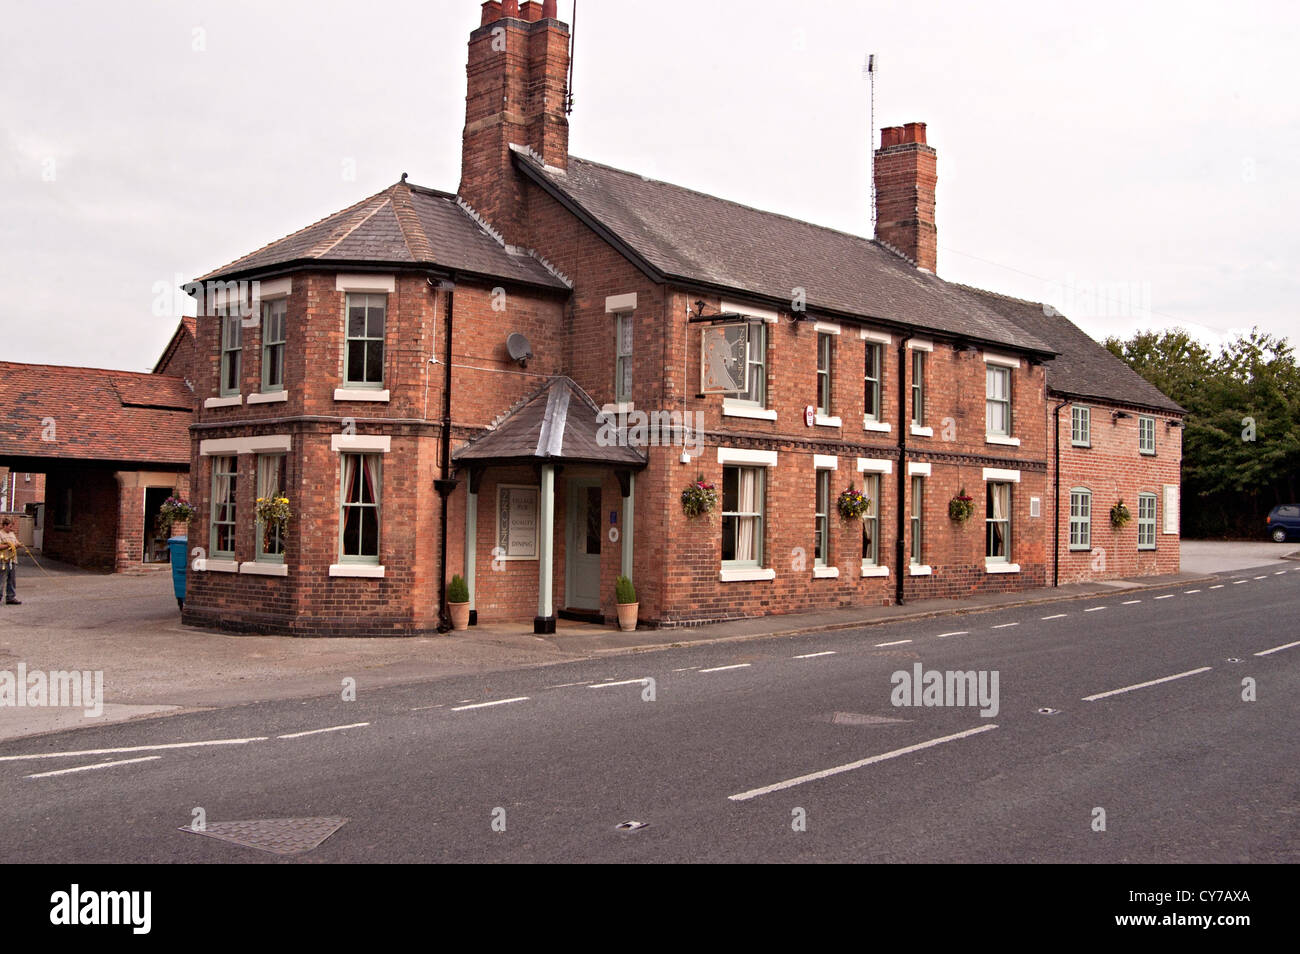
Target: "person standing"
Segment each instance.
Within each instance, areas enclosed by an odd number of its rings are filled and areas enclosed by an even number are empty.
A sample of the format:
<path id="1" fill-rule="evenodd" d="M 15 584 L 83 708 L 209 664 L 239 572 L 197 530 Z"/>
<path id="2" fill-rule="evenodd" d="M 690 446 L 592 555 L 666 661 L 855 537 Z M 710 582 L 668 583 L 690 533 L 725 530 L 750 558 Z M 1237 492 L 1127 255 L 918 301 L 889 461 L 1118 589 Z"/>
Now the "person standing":
<path id="1" fill-rule="evenodd" d="M 19 540 L 14 530 L 14 524 L 10 517 L 6 516 L 0 519 L 0 578 L 4 585 L 4 602 L 9 605 L 22 605 L 16 597 L 15 587 Z"/>

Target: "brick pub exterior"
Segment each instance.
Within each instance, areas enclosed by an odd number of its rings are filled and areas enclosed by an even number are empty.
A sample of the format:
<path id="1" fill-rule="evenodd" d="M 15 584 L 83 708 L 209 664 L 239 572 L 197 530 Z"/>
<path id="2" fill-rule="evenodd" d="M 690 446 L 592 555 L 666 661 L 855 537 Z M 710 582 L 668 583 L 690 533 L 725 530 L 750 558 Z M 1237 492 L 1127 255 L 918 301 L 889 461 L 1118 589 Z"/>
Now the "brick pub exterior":
<path id="1" fill-rule="evenodd" d="M 402 182 L 201 278 L 193 381 L 201 403 L 193 430 L 194 565 L 183 619 L 193 625 L 298 635 L 414 635 L 446 630 L 445 581 L 464 574 L 477 622 L 532 618 L 536 632 L 552 631 L 558 616 L 613 620 L 615 577 L 634 579 L 643 625 L 674 626 L 738 617 L 1035 587 L 1082 578 L 1176 571 L 1180 409 L 1050 309 L 945 282 L 936 276 L 935 154 L 920 123 L 884 130 L 876 166 L 879 218 L 876 240 L 846 235 L 569 156 L 566 111 L 569 32 L 548 3 L 488 2 L 470 39 L 462 179 L 455 196 Z M 273 491 L 289 497 L 294 516 L 280 535 L 256 519 L 256 499 Z M 717 510 L 688 519 L 680 494 L 699 477 L 718 488 Z M 841 519 L 835 502 L 850 485 L 869 494 L 868 519 Z M 1135 520 L 1112 532 L 1107 511 L 1122 496 Z M 949 502 L 963 492 L 972 499 L 969 521 L 950 519 Z M 1081 442 L 1073 406 L 1091 409 L 1090 444 Z"/>

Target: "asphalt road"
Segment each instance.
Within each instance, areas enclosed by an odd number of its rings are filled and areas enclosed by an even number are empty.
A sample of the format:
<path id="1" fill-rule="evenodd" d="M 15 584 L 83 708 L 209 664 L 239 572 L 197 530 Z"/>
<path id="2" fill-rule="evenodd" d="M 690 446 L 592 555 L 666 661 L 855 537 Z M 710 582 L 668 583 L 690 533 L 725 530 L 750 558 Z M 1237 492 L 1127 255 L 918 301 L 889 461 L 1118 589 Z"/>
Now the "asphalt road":
<path id="1" fill-rule="evenodd" d="M 0 743 L 0 862 L 683 861 L 1046 862 L 1295 862 L 1300 860 L 1300 569 L 1270 567 L 1227 575 L 1215 583 L 796 637 L 674 649 L 383 688 L 357 687 L 356 702 L 335 697 L 263 703 Z M 348 822 L 313 851 L 284 857 L 182 830 L 197 808 L 209 825 L 244 820 L 341 816 Z M 988 718 L 971 706 L 901 707 L 891 704 L 892 673 L 926 670 L 998 673 L 998 712 Z M 1243 701 L 1245 679 L 1254 680 L 1256 701 Z M 647 823 L 638 831 L 618 830 L 627 820 Z"/>

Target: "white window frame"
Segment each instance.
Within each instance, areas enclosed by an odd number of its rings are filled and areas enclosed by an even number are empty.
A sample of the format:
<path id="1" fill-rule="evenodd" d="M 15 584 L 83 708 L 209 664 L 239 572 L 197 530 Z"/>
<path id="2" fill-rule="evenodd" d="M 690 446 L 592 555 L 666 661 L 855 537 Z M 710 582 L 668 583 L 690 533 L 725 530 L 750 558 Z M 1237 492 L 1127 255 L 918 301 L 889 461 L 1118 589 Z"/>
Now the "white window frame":
<path id="1" fill-rule="evenodd" d="M 755 521 L 755 557 L 751 560 L 722 559 L 721 566 L 724 572 L 730 570 L 750 571 L 763 569 L 764 551 L 764 538 L 767 480 L 766 465 L 738 461 L 733 463 L 723 463 L 723 494 L 725 498 L 725 485 L 728 470 L 736 470 L 738 484 L 737 491 L 739 495 L 739 482 L 742 471 L 753 470 L 757 481 L 756 494 L 759 509 L 755 511 L 720 511 L 721 521 L 725 538 L 727 518 L 750 520 Z"/>
<path id="2" fill-rule="evenodd" d="M 1138 441 L 1139 453 L 1145 456 L 1153 456 L 1157 455 L 1156 440 L 1156 417 L 1147 415 L 1138 415 Z M 1149 444 L 1144 438 L 1149 435 Z"/>
<path id="3" fill-rule="evenodd" d="M 227 557 L 233 558 L 237 549 L 238 527 L 238 495 L 239 459 L 236 454 L 213 456 L 210 481 L 211 493 L 209 512 L 209 554 L 212 558 Z M 218 507 L 223 504 L 217 500 L 217 479 L 222 473 L 230 477 L 230 494 L 228 500 L 229 511 L 227 520 L 218 520 Z M 217 545 L 219 526 L 230 528 L 231 548 L 221 550 Z M 230 469 L 222 469 L 224 465 Z"/>
<path id="4" fill-rule="evenodd" d="M 237 313 L 222 315 L 220 319 L 221 350 L 219 392 L 220 396 L 224 398 L 239 396 L 242 390 L 242 317 Z M 233 369 L 234 387 L 227 385 Z"/>
<path id="5" fill-rule="evenodd" d="M 261 393 L 266 394 L 283 392 L 285 388 L 285 359 L 287 352 L 287 298 L 280 298 L 262 302 L 262 315 L 261 326 L 262 342 Z M 274 349 L 278 349 L 280 379 L 277 385 L 268 382 L 268 369 L 272 366 Z M 272 328 L 278 324 L 278 338 L 272 335 Z"/>
<path id="6" fill-rule="evenodd" d="M 389 323 L 389 297 L 386 293 L 351 291 L 345 293 L 344 302 L 343 382 L 345 391 L 383 391 L 385 386 L 387 354 L 386 340 Z M 363 331 L 369 332 L 369 313 L 374 304 L 373 299 L 379 300 L 382 307 L 382 328 L 379 336 L 368 335 L 352 336 L 350 329 L 350 313 L 356 299 L 364 299 L 366 312 L 366 326 Z M 379 369 L 379 381 L 363 380 L 368 368 L 369 343 L 373 341 L 380 341 Z M 353 378 L 353 368 L 350 360 L 352 342 L 363 342 L 363 367 L 360 371 L 362 378 Z"/>
<path id="7" fill-rule="evenodd" d="M 880 564 L 880 497 L 882 482 L 881 473 L 862 471 L 860 475 L 862 483 L 862 493 L 869 499 L 869 508 L 863 518 L 863 551 L 861 561 L 863 575 L 887 575 L 887 567 Z M 871 553 L 865 553 L 868 525 L 870 524 Z M 866 571 L 884 569 L 886 574 L 870 574 Z"/>
<path id="8" fill-rule="evenodd" d="M 1071 446 L 1089 448 L 1091 444 L 1090 436 L 1091 430 L 1091 407 L 1084 405 L 1071 405 L 1071 434 L 1070 438 Z"/>
<path id="9" fill-rule="evenodd" d="M 1137 550 L 1142 551 L 1153 551 L 1157 549 L 1158 504 L 1158 496 L 1152 492 L 1140 492 L 1137 496 L 1138 503 L 1137 526 Z M 1143 516 L 1144 505 L 1149 505 L 1149 514 Z"/>
<path id="10" fill-rule="evenodd" d="M 913 430 L 925 428 L 926 412 L 925 406 L 926 390 L 926 359 L 929 352 L 919 348 L 912 350 L 912 376 L 910 392 L 911 406 L 911 423 Z"/>
<path id="11" fill-rule="evenodd" d="M 1088 488 L 1074 487 L 1069 490 L 1069 505 L 1067 524 L 1067 547 L 1069 551 L 1080 552 L 1091 552 L 1091 513 L 1092 493 Z M 1080 505 L 1076 508 L 1076 497 L 1079 497 Z"/>
<path id="12" fill-rule="evenodd" d="M 990 480 L 985 482 L 986 492 L 986 545 L 985 560 L 986 564 L 1011 564 L 1014 500 L 1014 483 L 1010 481 Z M 996 522 L 989 512 L 990 495 L 996 492 L 996 488 L 1007 487 L 1008 509 L 1004 519 Z M 1005 524 L 1004 535 L 1004 543 L 1005 553 L 998 555 L 989 554 L 992 526 L 996 523 Z"/>
<path id="13" fill-rule="evenodd" d="M 634 349 L 634 313 L 630 311 L 621 311 L 614 314 L 615 344 L 615 379 L 614 384 L 615 402 L 621 405 L 630 403 L 632 399 L 632 360 Z"/>
<path id="14" fill-rule="evenodd" d="M 284 563 L 284 542 L 278 531 L 276 535 L 280 546 L 280 553 L 268 553 L 264 551 L 264 533 L 262 520 L 255 518 L 255 562 L 280 564 Z M 283 472 L 284 480 L 287 484 L 288 474 L 288 455 L 284 453 L 274 453 L 272 454 L 258 454 L 256 460 L 256 473 L 255 496 L 261 486 L 264 468 L 271 461 L 279 461 Z M 282 494 L 287 495 L 287 487 L 277 488 Z"/>
<path id="15" fill-rule="evenodd" d="M 383 481 L 384 459 L 382 451 L 354 449 L 341 451 L 339 459 L 338 536 L 338 567 L 354 566 L 379 567 L 383 543 Z M 349 507 L 374 508 L 376 523 L 376 552 L 373 556 L 357 554 L 349 555 L 345 554 L 346 545 L 345 538 L 347 511 Z M 356 479 L 359 483 L 364 481 L 363 463 L 366 456 L 374 456 L 377 465 L 375 478 L 374 501 L 370 504 L 349 504 L 345 499 L 347 490 L 343 484 L 346 471 L 344 464 L 346 455 L 358 457 Z M 332 570 L 331 575 L 345 575 Z"/>
<path id="16" fill-rule="evenodd" d="M 991 436 L 1010 437 L 1012 430 L 1012 368 L 1003 365 L 990 363 L 986 365 L 986 434 Z M 1001 407 L 1005 424 L 1000 428 L 994 427 L 992 421 L 995 407 Z M 1004 397 L 997 397 L 995 384 L 999 381 L 1004 382 Z"/>
<path id="17" fill-rule="evenodd" d="M 834 335 L 826 332 L 817 332 L 817 402 L 815 408 L 817 415 L 821 417 L 830 417 L 833 412 L 833 387 Z"/>
<path id="18" fill-rule="evenodd" d="M 865 342 L 864 365 L 864 424 L 868 422 L 880 422 L 882 415 L 884 346 L 881 342 L 868 340 Z M 868 373 L 867 362 L 872 359 L 874 355 L 874 376 Z M 867 411 L 868 402 L 875 407 L 874 411 Z"/>

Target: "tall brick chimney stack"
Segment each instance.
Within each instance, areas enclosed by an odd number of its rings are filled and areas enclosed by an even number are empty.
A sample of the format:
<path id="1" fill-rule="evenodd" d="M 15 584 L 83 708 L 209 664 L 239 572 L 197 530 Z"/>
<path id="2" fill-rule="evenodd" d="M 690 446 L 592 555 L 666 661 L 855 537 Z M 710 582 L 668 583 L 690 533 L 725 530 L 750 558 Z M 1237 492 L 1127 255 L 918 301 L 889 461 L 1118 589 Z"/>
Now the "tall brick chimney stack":
<path id="1" fill-rule="evenodd" d="M 463 138 L 462 167 L 459 194 L 512 244 L 524 244 L 523 187 L 511 163 L 510 144 L 529 147 L 548 165 L 567 169 L 568 131 L 565 102 L 569 61 L 569 26 L 556 19 L 556 1 L 491 0 L 482 4 L 482 24 L 471 33 L 468 47 L 466 117 Z"/>
<path id="2" fill-rule="evenodd" d="M 881 132 L 881 147 L 875 152 L 875 179 L 877 210 L 876 238 L 896 248 L 913 261 L 919 268 L 935 273 L 937 260 L 937 233 L 935 213 L 936 167 L 937 152 L 926 144 L 926 124 L 909 123 L 903 126 L 883 128 Z"/>

